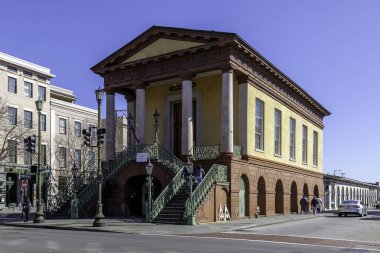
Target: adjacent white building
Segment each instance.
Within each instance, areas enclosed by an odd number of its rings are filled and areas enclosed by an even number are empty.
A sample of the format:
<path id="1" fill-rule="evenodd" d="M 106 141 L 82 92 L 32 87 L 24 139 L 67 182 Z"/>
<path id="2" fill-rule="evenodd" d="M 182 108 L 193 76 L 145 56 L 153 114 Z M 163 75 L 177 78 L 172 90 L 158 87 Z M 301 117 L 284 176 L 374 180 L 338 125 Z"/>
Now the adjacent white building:
<path id="1" fill-rule="evenodd" d="M 373 183 L 369 183 L 343 177 L 325 174 L 324 177 L 324 183 L 325 191 L 324 202 L 325 210 L 337 210 L 338 206 L 345 200 L 353 199 L 360 200 L 365 204 L 368 204 L 368 206 L 374 206 L 376 201 L 378 198 L 378 192 L 380 188 L 379 184 Z"/>
<path id="2" fill-rule="evenodd" d="M 37 163 L 37 155 L 32 155 L 24 149 L 24 138 L 33 134 L 37 135 L 38 121 L 35 101 L 39 99 L 45 101 L 41 115 L 41 147 L 42 165 L 46 168 L 50 168 L 57 185 L 64 185 L 67 177 L 71 176 L 71 169 L 74 162 L 82 171 L 89 161 L 93 161 L 94 154 L 83 146 L 82 129 L 97 124 L 97 110 L 75 104 L 76 98 L 72 91 L 51 84 L 51 79 L 55 77 L 48 68 L 0 52 L 0 143 L 6 151 L 2 157 L 0 153 L 0 210 L 9 207 L 15 207 L 21 200 L 21 174 L 30 174 L 30 166 Z M 32 176 L 28 181 L 27 193 L 34 205 L 36 192 L 35 180 Z"/>

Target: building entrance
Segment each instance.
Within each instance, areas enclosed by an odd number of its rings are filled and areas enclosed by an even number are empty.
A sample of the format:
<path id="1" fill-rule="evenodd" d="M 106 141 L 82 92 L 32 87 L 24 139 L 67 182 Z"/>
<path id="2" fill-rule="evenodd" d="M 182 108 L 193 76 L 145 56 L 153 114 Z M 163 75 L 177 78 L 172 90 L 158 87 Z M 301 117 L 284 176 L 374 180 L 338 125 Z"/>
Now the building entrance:
<path id="1" fill-rule="evenodd" d="M 182 154 L 182 103 L 180 102 L 174 102 L 172 105 L 172 116 L 173 114 L 172 123 L 172 145 L 173 149 L 172 151 L 175 156 L 180 157 Z M 192 104 L 193 116 L 193 142 L 195 145 L 196 141 L 196 102 L 194 99 Z"/>

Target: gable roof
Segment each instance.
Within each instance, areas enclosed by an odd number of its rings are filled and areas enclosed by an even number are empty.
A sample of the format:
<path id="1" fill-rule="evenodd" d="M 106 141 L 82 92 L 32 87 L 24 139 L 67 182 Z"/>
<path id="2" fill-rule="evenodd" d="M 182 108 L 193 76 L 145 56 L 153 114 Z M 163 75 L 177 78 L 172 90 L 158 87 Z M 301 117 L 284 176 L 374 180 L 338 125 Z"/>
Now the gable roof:
<path id="1" fill-rule="evenodd" d="M 295 82 L 251 46 L 236 33 L 202 30 L 157 26 L 153 26 L 147 30 L 90 69 L 101 76 L 106 71 L 111 70 L 115 67 L 141 60 L 148 60 L 162 53 L 161 55 L 169 54 L 175 52 L 190 50 L 194 50 L 205 47 L 231 45 L 260 64 L 265 70 L 276 76 L 279 80 L 287 85 L 291 89 L 320 111 L 327 116 L 332 114 Z M 171 43 L 172 48 L 164 47 L 164 41 Z"/>
<path id="2" fill-rule="evenodd" d="M 237 35 L 233 33 L 189 29 L 157 26 L 153 26 L 147 30 L 125 45 L 103 60 L 90 69 L 96 73 L 100 74 L 102 70 L 115 64 L 119 64 L 123 62 L 128 62 L 127 60 L 135 54 L 142 50 L 146 50 L 148 48 L 158 44 L 164 40 L 177 43 L 171 43 L 175 47 L 170 51 L 162 50 L 162 53 L 167 53 L 199 46 L 201 46 L 207 43 L 213 43 L 211 44 L 231 42 Z"/>

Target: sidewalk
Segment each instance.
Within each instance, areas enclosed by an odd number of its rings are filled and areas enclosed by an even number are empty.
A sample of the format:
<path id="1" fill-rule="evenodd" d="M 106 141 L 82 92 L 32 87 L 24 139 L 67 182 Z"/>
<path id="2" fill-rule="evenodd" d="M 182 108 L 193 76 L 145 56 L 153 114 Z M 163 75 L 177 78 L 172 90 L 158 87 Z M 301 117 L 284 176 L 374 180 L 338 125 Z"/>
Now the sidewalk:
<path id="1" fill-rule="evenodd" d="M 15 218 L 0 218 L 0 225 L 23 227 L 36 228 L 56 229 L 89 231 L 142 234 L 161 234 L 159 235 L 182 234 L 209 233 L 225 232 L 261 226 L 314 218 L 322 217 L 330 214 L 325 214 L 311 215 L 313 214 L 303 215 L 294 214 L 288 215 L 277 215 L 273 217 L 261 217 L 254 219 L 250 219 L 246 218 L 232 221 L 209 223 L 192 226 L 186 225 L 172 225 L 164 224 L 146 223 L 140 219 L 128 218 L 105 218 L 106 226 L 104 227 L 93 227 L 92 224 L 95 219 L 61 219 L 57 220 L 53 219 L 49 220 L 41 224 L 33 223 L 34 214 L 31 215 L 31 220 L 27 222 L 21 221 L 20 214 Z"/>

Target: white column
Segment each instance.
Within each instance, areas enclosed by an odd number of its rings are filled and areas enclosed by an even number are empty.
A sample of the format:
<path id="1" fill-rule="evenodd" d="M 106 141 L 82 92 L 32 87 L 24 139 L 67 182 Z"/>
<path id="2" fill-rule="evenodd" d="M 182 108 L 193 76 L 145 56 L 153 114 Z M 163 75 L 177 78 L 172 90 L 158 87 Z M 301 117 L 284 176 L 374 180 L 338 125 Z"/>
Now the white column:
<path id="1" fill-rule="evenodd" d="M 146 110 L 146 102 L 145 91 L 145 87 L 139 86 L 136 91 L 136 107 L 135 111 L 136 115 L 135 126 L 135 131 L 136 135 L 139 140 L 139 144 L 145 144 L 146 130 L 146 124 L 145 120 L 146 118 L 145 114 Z"/>
<path id="2" fill-rule="evenodd" d="M 242 155 L 247 155 L 248 141 L 248 124 L 247 120 L 248 116 L 248 86 L 249 86 L 247 77 L 243 78 L 245 79 L 239 79 L 239 107 L 238 128 L 239 129 L 238 136 L 238 145 L 242 147 Z"/>
<path id="3" fill-rule="evenodd" d="M 329 200 L 329 204 L 328 209 L 331 210 L 331 199 L 332 187 L 333 186 L 329 185 L 329 197 L 328 195 Z"/>
<path id="4" fill-rule="evenodd" d="M 222 74 L 222 91 L 221 122 L 221 151 L 224 153 L 233 153 L 233 70 L 229 70 Z"/>
<path id="5" fill-rule="evenodd" d="M 182 155 L 192 155 L 193 153 L 193 133 L 192 102 L 193 98 L 192 93 L 192 81 L 191 79 L 189 80 L 183 80 L 182 83 L 182 146 L 181 144 Z"/>
<path id="6" fill-rule="evenodd" d="M 106 95 L 106 148 L 106 160 L 114 160 L 115 156 L 115 147 L 116 143 L 115 128 L 116 130 L 115 121 L 115 93 L 113 92 L 107 92 Z"/>

